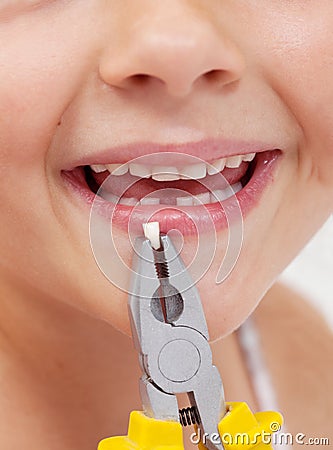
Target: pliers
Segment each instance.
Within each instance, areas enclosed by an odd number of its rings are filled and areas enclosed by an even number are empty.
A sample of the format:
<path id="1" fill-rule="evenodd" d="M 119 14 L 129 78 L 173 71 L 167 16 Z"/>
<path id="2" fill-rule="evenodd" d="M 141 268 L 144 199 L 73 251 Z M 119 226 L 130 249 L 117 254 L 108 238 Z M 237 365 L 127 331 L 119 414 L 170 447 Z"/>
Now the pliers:
<path id="1" fill-rule="evenodd" d="M 221 450 L 268 450 L 273 448 L 267 438 L 282 425 L 283 420 L 281 414 L 274 412 L 261 412 L 253 414 L 245 402 L 225 402 L 221 378 L 217 369 L 212 363 L 212 355 L 208 340 L 208 331 L 199 293 L 173 243 L 167 235 L 160 235 L 160 246 L 158 250 L 153 249 L 148 239 L 140 237 L 135 240 L 129 301 L 129 314 L 134 342 L 139 354 L 139 358 L 143 374 L 140 380 L 140 391 L 144 412 L 132 411 L 127 436 L 116 436 L 102 440 L 98 446 L 98 450 L 183 450 L 182 426 L 192 424 L 199 428 L 200 436 L 204 438 L 198 445 L 198 449 Z M 179 412 L 176 394 L 187 393 L 191 406 Z M 239 442 L 239 438 L 244 438 L 247 443 Z"/>
<path id="2" fill-rule="evenodd" d="M 133 274 L 129 299 L 129 313 L 135 346 L 138 351 L 143 375 L 140 381 L 140 391 L 145 415 L 159 420 L 180 421 L 183 426 L 194 422 L 207 437 L 205 445 L 210 450 L 223 450 L 222 444 L 215 441 L 218 434 L 218 424 L 226 412 L 222 382 L 219 372 L 212 362 L 208 331 L 199 293 L 171 239 L 166 235 L 160 235 L 160 246 L 158 250 L 153 249 L 148 239 L 141 237 L 136 239 L 132 266 Z M 179 412 L 176 394 L 187 393 L 191 406 Z M 210 438 L 215 437 L 214 444 Z"/>

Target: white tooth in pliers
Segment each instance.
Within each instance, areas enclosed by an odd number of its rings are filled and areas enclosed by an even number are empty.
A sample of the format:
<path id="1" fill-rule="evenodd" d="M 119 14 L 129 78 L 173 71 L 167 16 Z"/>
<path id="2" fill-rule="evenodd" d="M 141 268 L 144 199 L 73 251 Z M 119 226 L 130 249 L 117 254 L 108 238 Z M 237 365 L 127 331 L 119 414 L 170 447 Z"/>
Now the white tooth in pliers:
<path id="1" fill-rule="evenodd" d="M 155 250 L 159 249 L 161 245 L 160 240 L 160 229 L 159 222 L 149 222 L 143 224 L 143 229 L 145 237 L 150 241 L 151 245 Z"/>
<path id="2" fill-rule="evenodd" d="M 177 168 L 172 166 L 154 166 L 152 170 L 152 179 L 156 180 L 157 181 L 172 181 L 179 180 L 180 178 L 179 173 Z"/>
<path id="3" fill-rule="evenodd" d="M 196 164 L 190 165 L 185 167 L 180 170 L 181 178 L 182 179 L 201 179 L 206 177 L 206 163 L 198 163 L 200 164 Z"/>
<path id="4" fill-rule="evenodd" d="M 106 166 L 104 165 L 90 165 L 90 168 L 96 173 L 101 173 L 107 170 Z"/>

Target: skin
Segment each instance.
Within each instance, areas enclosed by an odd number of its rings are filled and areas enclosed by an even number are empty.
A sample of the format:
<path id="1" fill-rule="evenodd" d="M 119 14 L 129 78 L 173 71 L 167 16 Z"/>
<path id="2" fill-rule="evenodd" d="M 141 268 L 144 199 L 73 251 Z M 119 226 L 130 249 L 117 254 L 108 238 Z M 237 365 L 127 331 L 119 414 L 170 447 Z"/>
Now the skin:
<path id="1" fill-rule="evenodd" d="M 36 431 L 36 422 L 46 435 L 53 417 L 63 417 L 58 438 L 47 448 L 71 448 L 74 440 L 77 448 L 93 448 L 97 429 L 100 436 L 110 431 L 102 403 L 115 402 L 117 392 L 126 391 L 132 406 L 120 395 L 117 416 L 122 417 L 139 402 L 133 372 L 130 378 L 124 367 L 136 367 L 136 356 L 130 352 L 128 339 L 113 330 L 129 334 L 126 295 L 104 278 L 94 261 L 89 242 L 89 209 L 66 188 L 60 171 L 84 156 L 109 147 L 112 162 L 112 146 L 138 141 L 170 143 L 195 141 L 213 136 L 274 143 L 283 153 L 274 181 L 267 189 L 259 204 L 246 219 L 242 251 L 235 269 L 221 286 L 214 283 L 226 240 L 226 231 L 219 234 L 216 256 L 210 269 L 198 284 L 212 339 L 229 334 L 245 320 L 277 277 L 331 213 L 333 193 L 333 87 L 332 1 L 269 1 L 171 0 L 167 2 L 151 0 L 84 0 L 34 1 L 18 0 L 0 5 L 0 192 L 2 209 L 1 232 L 1 316 L 0 321 L 3 376 L 12 395 L 3 421 L 12 426 L 21 411 L 19 423 L 30 430 L 31 442 L 37 449 L 45 443 Z M 126 234 L 118 231 L 116 238 L 125 261 L 130 264 L 132 254 Z M 190 254 L 191 239 L 186 238 L 183 258 Z M 113 358 L 123 358 L 114 374 Z M 124 426 L 112 416 L 115 431 Z M 111 361 L 104 361 L 106 351 Z"/>

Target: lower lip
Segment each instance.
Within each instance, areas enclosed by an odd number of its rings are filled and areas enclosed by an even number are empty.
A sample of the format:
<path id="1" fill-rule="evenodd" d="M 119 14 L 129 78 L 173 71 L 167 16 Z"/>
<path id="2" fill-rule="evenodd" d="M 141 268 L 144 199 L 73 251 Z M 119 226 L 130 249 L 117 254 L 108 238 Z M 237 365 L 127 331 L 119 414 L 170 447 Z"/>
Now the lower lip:
<path id="1" fill-rule="evenodd" d="M 63 177 L 70 190 L 81 197 L 89 208 L 93 207 L 100 216 L 112 221 L 112 225 L 122 230 L 128 231 L 128 229 L 141 233 L 143 222 L 159 221 L 161 233 L 166 233 L 172 229 L 177 229 L 184 235 L 195 235 L 199 233 L 212 232 L 212 224 L 217 232 L 228 227 L 233 217 L 239 219 L 240 215 L 244 219 L 259 203 L 267 187 L 273 182 L 275 172 L 282 153 L 278 150 L 274 150 L 256 154 L 256 164 L 252 176 L 247 184 L 234 196 L 220 203 L 218 202 L 204 205 L 183 207 L 162 205 L 128 206 L 119 204 L 115 205 L 94 194 L 89 188 L 84 180 L 80 180 L 70 172 L 62 172 Z"/>

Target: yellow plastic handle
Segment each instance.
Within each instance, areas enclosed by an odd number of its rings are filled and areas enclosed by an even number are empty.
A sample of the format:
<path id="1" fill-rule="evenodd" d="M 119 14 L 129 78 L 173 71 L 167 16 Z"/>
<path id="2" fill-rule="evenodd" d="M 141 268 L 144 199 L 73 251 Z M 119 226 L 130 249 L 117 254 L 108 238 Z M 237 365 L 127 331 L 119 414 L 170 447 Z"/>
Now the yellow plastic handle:
<path id="1" fill-rule="evenodd" d="M 99 443 L 98 450 L 146 450 L 150 449 L 159 450 L 184 450 L 183 444 L 182 425 L 178 422 L 162 421 L 147 417 L 143 412 L 136 411 L 132 411 L 130 415 L 130 419 L 128 431 L 128 436 L 107 438 Z"/>
<path id="2" fill-rule="evenodd" d="M 273 433 L 280 430 L 283 423 L 283 418 L 281 414 L 273 411 L 263 412 L 253 414 L 247 404 L 243 402 L 232 402 L 227 404 L 228 412 L 219 423 L 218 427 L 222 443 L 225 450 L 246 450 L 253 449 L 264 450 L 273 449 L 271 442 Z"/>
<path id="3" fill-rule="evenodd" d="M 282 426 L 283 420 L 281 414 L 274 412 L 265 412 L 253 414 L 246 403 L 240 402 L 227 403 L 228 413 L 223 417 L 218 426 L 220 437 L 225 450 L 247 450 L 251 449 L 262 450 L 268 450 L 273 448 L 270 442 L 270 436 Z M 99 443 L 98 450 L 184 450 L 183 442 L 182 427 L 179 422 L 161 421 L 147 417 L 141 412 L 133 411 L 130 416 L 130 422 L 127 436 L 107 438 Z M 203 443 L 198 444 L 199 450 L 203 450 L 206 448 Z M 204 442 L 206 437 L 201 436 L 202 442 Z"/>

